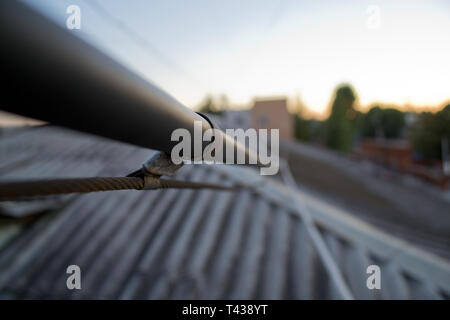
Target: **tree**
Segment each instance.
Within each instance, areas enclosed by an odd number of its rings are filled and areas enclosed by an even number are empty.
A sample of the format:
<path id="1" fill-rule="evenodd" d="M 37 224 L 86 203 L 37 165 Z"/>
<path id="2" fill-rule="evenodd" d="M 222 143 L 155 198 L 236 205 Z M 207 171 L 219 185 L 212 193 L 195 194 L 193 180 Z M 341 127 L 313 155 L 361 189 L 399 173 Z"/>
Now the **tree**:
<path id="1" fill-rule="evenodd" d="M 310 120 L 305 119 L 304 116 L 305 110 L 306 108 L 299 95 L 300 94 L 296 94 L 294 102 L 294 114 L 293 118 L 294 122 L 294 130 L 295 138 L 301 141 L 308 142 L 311 140 L 310 131 Z"/>
<path id="2" fill-rule="evenodd" d="M 360 127 L 360 132 L 363 137 L 374 137 L 391 139 L 395 138 L 399 138 L 404 128 L 405 124 L 405 117 L 404 113 L 396 109 L 390 108 L 383 109 L 379 106 L 373 106 L 366 114 L 362 115 Z"/>
<path id="3" fill-rule="evenodd" d="M 221 95 L 219 99 L 219 102 L 216 102 L 213 96 L 209 94 L 204 98 L 204 99 L 199 108 L 198 107 L 199 112 L 205 113 L 216 114 L 220 114 L 223 110 L 228 108 L 228 100 L 226 96 L 225 95 Z"/>
<path id="4" fill-rule="evenodd" d="M 310 136 L 310 125 L 309 121 L 303 118 L 299 114 L 295 114 L 294 117 L 294 121 L 295 135 L 296 139 L 297 139 L 301 141 L 306 141 L 306 142 L 310 141 L 311 137 Z"/>
<path id="5" fill-rule="evenodd" d="M 354 104 L 356 100 L 356 96 L 353 89 L 350 85 L 345 84 L 338 87 L 335 92 L 335 96 L 331 108 L 330 116 L 326 121 L 326 145 L 331 148 L 339 151 L 346 152 L 350 150 L 353 140 L 353 136 L 355 125 L 355 119 L 357 114 L 354 108 Z"/>
<path id="6" fill-rule="evenodd" d="M 440 111 L 434 114 L 429 112 L 424 112 L 420 114 L 418 121 L 412 130 L 412 139 L 414 150 L 420 154 L 425 160 L 438 159 L 442 159 L 441 150 L 441 145 L 443 137 L 447 137 L 448 142 L 450 139 L 450 103 Z"/>

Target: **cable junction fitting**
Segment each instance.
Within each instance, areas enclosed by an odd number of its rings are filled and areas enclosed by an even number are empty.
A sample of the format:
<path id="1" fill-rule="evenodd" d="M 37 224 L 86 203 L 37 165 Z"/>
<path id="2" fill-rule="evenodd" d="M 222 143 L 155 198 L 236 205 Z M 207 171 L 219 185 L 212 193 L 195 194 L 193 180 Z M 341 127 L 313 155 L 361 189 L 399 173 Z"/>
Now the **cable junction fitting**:
<path id="1" fill-rule="evenodd" d="M 34 200 L 38 197 L 63 194 L 119 190 L 149 190 L 173 188 L 182 189 L 204 189 L 227 190 L 238 190 L 247 186 L 241 185 L 226 186 L 218 184 L 187 181 L 183 181 L 161 178 L 162 175 L 172 176 L 182 165 L 174 165 L 168 156 L 162 152 L 158 152 L 143 164 L 142 168 L 132 173 L 125 177 L 101 177 L 79 178 L 45 179 L 26 181 L 22 181 L 4 182 L 0 183 L 0 201 Z"/>

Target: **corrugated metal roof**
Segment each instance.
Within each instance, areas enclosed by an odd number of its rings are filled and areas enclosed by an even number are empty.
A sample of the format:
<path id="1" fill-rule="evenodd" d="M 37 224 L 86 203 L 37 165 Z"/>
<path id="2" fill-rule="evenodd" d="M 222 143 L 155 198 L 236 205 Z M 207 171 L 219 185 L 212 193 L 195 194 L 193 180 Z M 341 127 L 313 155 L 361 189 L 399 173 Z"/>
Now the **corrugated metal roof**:
<path id="1" fill-rule="evenodd" d="M 254 170 L 227 166 L 187 165 L 177 172 L 176 178 L 230 184 L 238 180 L 254 183 L 255 188 L 241 191 L 185 190 L 119 191 L 67 196 L 21 203 L 1 203 L 3 214 L 22 216 L 30 212 L 48 212 L 31 222 L 23 223 L 0 250 L 0 298 L 92 298 L 151 299 L 168 298 L 179 299 L 252 298 L 275 299 L 316 299 L 343 298 L 341 289 L 311 234 L 305 215 L 299 210 L 306 205 L 319 236 L 325 244 L 325 254 L 329 253 L 337 270 L 354 298 L 370 299 L 411 298 L 448 298 L 450 270 L 447 262 L 409 246 L 403 242 L 389 237 L 315 199 L 260 176 Z M 151 155 L 151 151 L 49 126 L 10 134 L 0 140 L 0 179 L 42 177 L 124 175 L 134 170 Z M 66 267 L 72 264 L 80 265 L 82 272 L 82 289 L 70 291 L 66 286 Z M 380 265 L 382 273 L 382 290 L 368 290 L 366 267 L 372 264 Z"/>

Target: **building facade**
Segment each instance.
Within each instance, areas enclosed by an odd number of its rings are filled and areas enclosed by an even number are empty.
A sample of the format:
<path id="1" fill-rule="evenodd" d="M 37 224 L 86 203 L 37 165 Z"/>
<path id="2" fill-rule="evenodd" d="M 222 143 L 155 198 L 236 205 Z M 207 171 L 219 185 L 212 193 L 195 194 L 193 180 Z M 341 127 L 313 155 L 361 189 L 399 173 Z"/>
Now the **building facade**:
<path id="1" fill-rule="evenodd" d="M 224 110 L 220 116 L 212 116 L 212 119 L 217 122 L 222 129 L 230 129 L 241 128 L 245 130 L 249 128 L 260 129 L 279 129 L 280 139 L 285 140 L 293 139 L 294 135 L 294 131 L 292 115 L 287 110 L 287 98 L 277 98 L 275 99 L 256 99 L 251 109 L 245 110 Z"/>
<path id="2" fill-rule="evenodd" d="M 287 109 L 287 98 L 279 98 L 277 99 L 256 99 L 253 107 L 251 110 L 251 119 L 252 127 L 256 129 L 279 129 L 280 139 L 287 140 L 292 139 L 294 135 L 293 120 L 291 115 Z"/>

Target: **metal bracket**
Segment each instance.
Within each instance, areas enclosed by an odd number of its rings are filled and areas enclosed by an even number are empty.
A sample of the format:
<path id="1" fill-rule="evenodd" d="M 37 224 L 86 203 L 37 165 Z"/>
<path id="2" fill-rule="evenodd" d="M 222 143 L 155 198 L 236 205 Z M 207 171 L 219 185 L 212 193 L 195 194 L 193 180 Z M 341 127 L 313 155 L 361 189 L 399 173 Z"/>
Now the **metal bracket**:
<path id="1" fill-rule="evenodd" d="M 142 168 L 144 175 L 165 176 L 172 176 L 177 170 L 183 166 L 183 163 L 178 165 L 173 163 L 168 155 L 162 152 L 158 152 L 145 162 L 142 166 Z"/>
<path id="2" fill-rule="evenodd" d="M 160 176 L 172 176 L 177 170 L 183 166 L 183 163 L 177 165 L 172 162 L 168 155 L 162 152 L 158 152 L 151 157 L 151 158 L 144 162 L 141 169 L 135 171 L 129 174 L 128 177 L 139 177 L 143 179 L 144 183 L 143 189 L 157 189 L 161 188 Z"/>

